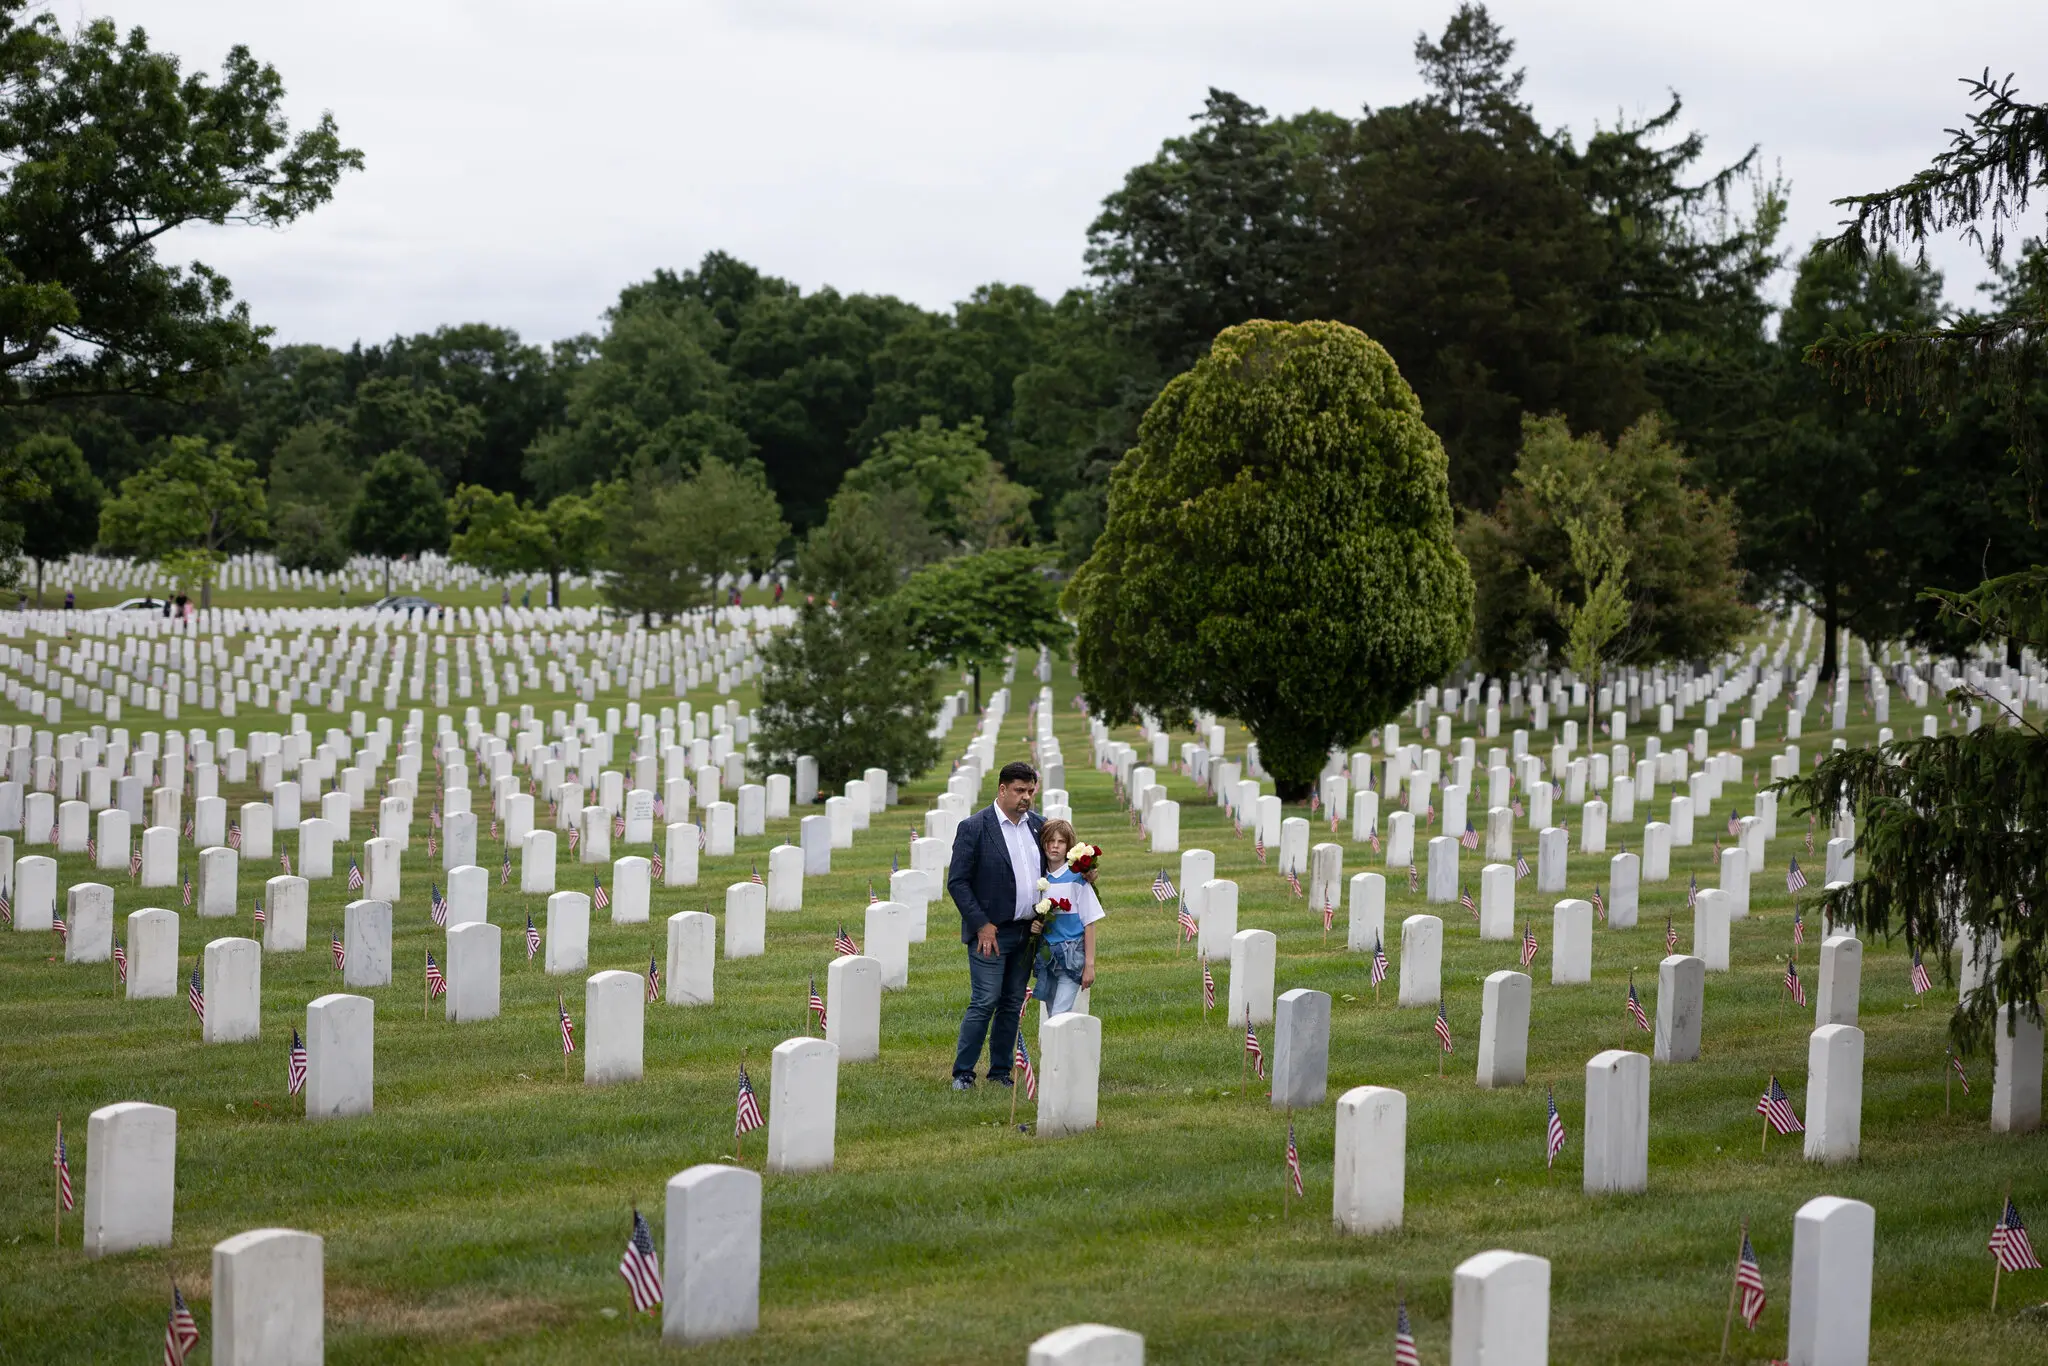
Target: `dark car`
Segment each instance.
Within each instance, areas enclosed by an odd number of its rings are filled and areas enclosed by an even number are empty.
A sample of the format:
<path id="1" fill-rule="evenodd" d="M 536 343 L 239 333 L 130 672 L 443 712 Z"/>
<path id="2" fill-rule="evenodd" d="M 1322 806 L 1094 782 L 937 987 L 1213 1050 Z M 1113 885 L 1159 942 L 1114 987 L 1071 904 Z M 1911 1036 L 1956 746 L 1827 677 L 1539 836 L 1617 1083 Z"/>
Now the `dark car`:
<path id="1" fill-rule="evenodd" d="M 416 611 L 427 612 L 439 609 L 440 604 L 416 595 L 393 595 L 380 600 L 372 605 L 375 610 L 382 610 L 406 612 Z"/>

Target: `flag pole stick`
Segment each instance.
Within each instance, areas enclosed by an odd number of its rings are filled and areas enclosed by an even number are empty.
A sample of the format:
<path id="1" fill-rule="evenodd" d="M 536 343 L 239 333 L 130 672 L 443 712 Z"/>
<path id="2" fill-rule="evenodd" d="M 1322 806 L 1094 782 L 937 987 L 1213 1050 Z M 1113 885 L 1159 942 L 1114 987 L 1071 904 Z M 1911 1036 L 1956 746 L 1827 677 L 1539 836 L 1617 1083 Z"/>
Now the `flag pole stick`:
<path id="1" fill-rule="evenodd" d="M 1724 1326 L 1721 1349 L 1721 1356 L 1725 1358 L 1728 1352 L 1732 1322 L 1739 1291 L 1739 1281 L 1731 1281 L 1727 1310 L 1724 1320 Z M 1746 1215 L 1741 1222 L 1740 1239 L 1746 1242 L 1747 1220 Z M 1741 1240 L 1738 1245 L 1737 1274 L 1739 1278 L 1741 1261 Z"/>
<path id="2" fill-rule="evenodd" d="M 425 974 L 423 962 L 422 991 L 423 995 L 422 1016 L 423 1020 L 427 1019 L 430 996 L 430 985 Z"/>
<path id="3" fill-rule="evenodd" d="M 735 1127 L 735 1162 L 744 1168 L 744 1155 L 743 1151 L 744 1133 L 736 1122 Z M 743 1047 L 742 1052 L 741 1071 L 745 1071 L 744 1065 L 747 1049 Z"/>
<path id="4" fill-rule="evenodd" d="M 1771 1129 L 1771 1121 L 1767 1114 L 1763 1119 L 1763 1125 L 1762 1142 L 1760 1146 L 1760 1153 L 1767 1152 L 1769 1134 Z"/>
<path id="5" fill-rule="evenodd" d="M 1996 1312 L 2002 1273 L 2002 1262 L 1994 1256 L 1994 1278 L 1991 1301 L 1991 1311 Z M 2003 1223 L 2005 1209 L 2010 1199 L 2010 1181 L 2005 1186 L 1998 1219 Z"/>
<path id="6" fill-rule="evenodd" d="M 1014 1065 L 1015 1059 L 1015 1050 L 1013 1046 L 1013 1062 L 1011 1084 L 1011 1098 L 1009 1110 L 1009 1124 L 1010 1128 L 1015 1128 L 1015 1116 L 1017 1105 L 1017 1092 L 1019 1088 L 1019 1082 Z M 1021 1035 L 1023 1024 L 1021 1017 L 1018 1026 Z"/>
<path id="7" fill-rule="evenodd" d="M 1283 1222 L 1287 1221 L 1289 1210 L 1289 1202 L 1288 1198 L 1292 1181 L 1292 1173 L 1290 1169 L 1283 1173 L 1283 1201 Z M 1287 1107 L 1286 1114 L 1291 1134 L 1291 1107 Z"/>
<path id="8" fill-rule="evenodd" d="M 53 1248 L 61 1246 L 61 1196 L 62 1176 L 53 1166 Z M 58 1117 L 59 1132 L 61 1136 L 62 1120 L 61 1113 Z M 1994 1309 L 1995 1307 L 1995 1290 L 1994 1286 Z"/>

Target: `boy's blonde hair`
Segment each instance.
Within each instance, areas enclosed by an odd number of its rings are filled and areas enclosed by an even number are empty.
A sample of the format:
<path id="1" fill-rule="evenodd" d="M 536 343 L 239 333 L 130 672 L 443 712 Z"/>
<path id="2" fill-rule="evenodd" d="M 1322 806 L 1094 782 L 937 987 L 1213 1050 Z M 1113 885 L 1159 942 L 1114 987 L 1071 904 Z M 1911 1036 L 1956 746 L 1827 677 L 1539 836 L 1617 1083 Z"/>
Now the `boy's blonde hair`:
<path id="1" fill-rule="evenodd" d="M 1079 842 L 1074 827 L 1065 819 L 1055 819 L 1047 821 L 1042 827 L 1038 838 L 1042 852 L 1047 841 L 1055 835 L 1063 835 L 1070 850 Z"/>

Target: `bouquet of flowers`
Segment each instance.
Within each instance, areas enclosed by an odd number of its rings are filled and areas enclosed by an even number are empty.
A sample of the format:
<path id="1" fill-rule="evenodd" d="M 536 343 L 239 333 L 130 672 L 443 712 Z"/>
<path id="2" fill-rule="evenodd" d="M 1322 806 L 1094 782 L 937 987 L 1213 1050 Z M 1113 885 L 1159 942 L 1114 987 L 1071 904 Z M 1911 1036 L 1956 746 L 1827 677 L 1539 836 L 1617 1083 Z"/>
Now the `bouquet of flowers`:
<path id="1" fill-rule="evenodd" d="M 1100 847 L 1085 843 L 1076 843 L 1068 853 L 1067 863 L 1070 869 L 1084 878 L 1088 878 L 1098 865 L 1101 853 Z"/>
<path id="2" fill-rule="evenodd" d="M 1033 907 L 1034 917 L 1028 931 L 1033 937 L 1042 935 L 1052 916 L 1072 911 L 1072 904 L 1070 898 L 1045 895 L 1049 887 L 1047 879 L 1040 877 L 1037 885 L 1042 895 Z"/>

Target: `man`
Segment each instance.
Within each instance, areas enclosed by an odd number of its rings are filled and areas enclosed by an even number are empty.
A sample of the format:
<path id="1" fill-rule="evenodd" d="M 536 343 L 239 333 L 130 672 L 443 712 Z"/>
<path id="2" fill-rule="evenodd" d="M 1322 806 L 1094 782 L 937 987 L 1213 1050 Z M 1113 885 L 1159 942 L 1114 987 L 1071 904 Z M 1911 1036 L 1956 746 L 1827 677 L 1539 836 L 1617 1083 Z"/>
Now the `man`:
<path id="1" fill-rule="evenodd" d="M 994 803 L 962 821 L 956 831 L 947 886 L 962 919 L 961 937 L 968 950 L 971 997 L 962 1021 L 953 1072 L 953 1089 L 971 1090 L 985 1038 L 989 1053 L 988 1079 L 1008 1087 L 1021 1008 L 1037 945 L 1027 934 L 1045 866 L 1037 837 L 1044 818 L 1032 810 L 1039 777 L 1030 764 L 1014 761 L 1001 768 Z"/>

